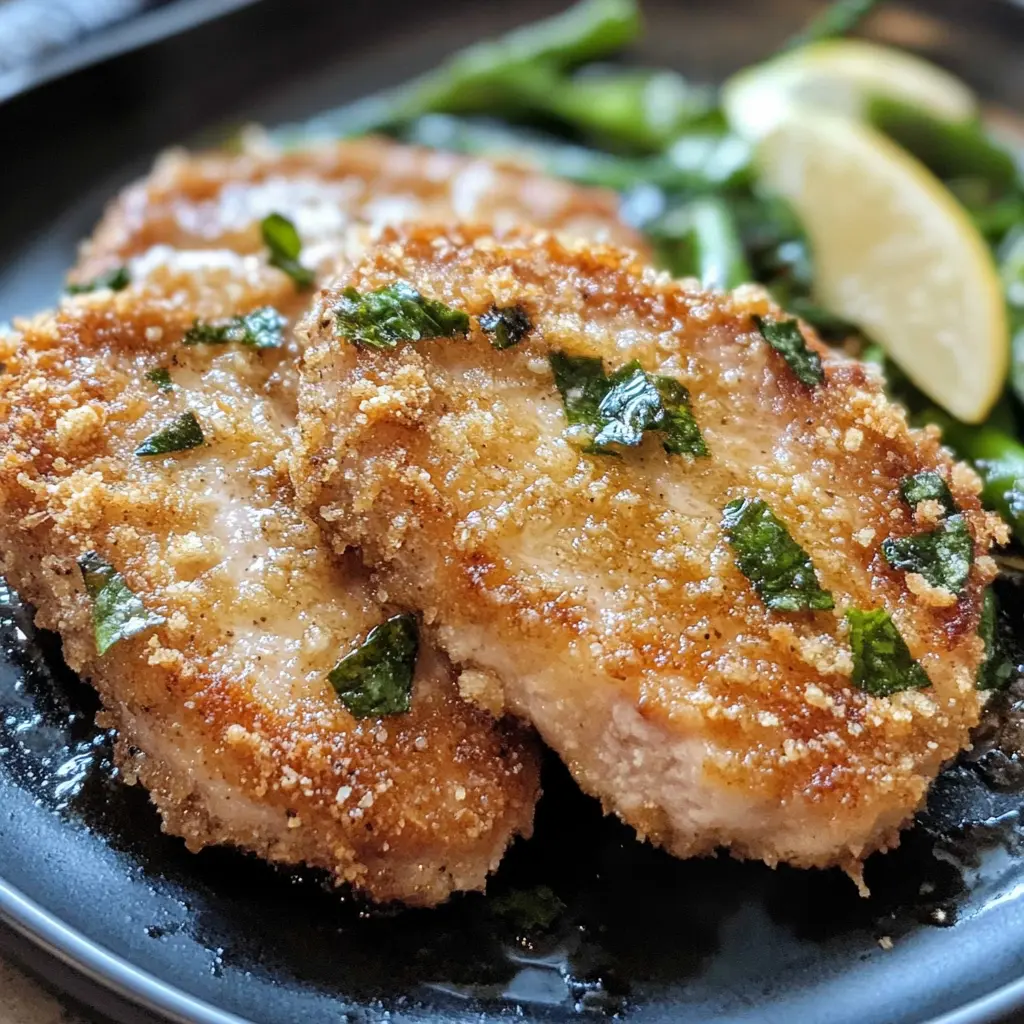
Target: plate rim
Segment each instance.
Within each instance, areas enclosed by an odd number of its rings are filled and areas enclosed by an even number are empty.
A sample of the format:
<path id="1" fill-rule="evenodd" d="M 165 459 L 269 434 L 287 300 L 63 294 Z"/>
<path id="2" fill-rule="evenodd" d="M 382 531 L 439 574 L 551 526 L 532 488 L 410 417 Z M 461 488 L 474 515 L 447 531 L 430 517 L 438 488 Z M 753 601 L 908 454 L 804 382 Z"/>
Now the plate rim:
<path id="1" fill-rule="evenodd" d="M 253 1024 L 249 1020 L 192 995 L 112 952 L 67 923 L 0 877 L 0 920 L 36 947 L 86 978 L 137 1007 L 149 1011 L 174 1024 Z"/>
<path id="2" fill-rule="evenodd" d="M 37 61 L 25 67 L 16 68 L 0 76 L 0 103 L 5 103 L 48 83 L 162 40 L 200 26 L 208 21 L 219 19 L 258 0 L 182 0 L 178 3 L 143 11 L 123 22 L 116 22 L 84 37 L 68 47 L 46 53 Z"/>
<path id="3" fill-rule="evenodd" d="M 188 993 L 107 949 L 39 904 L 0 876 L 0 920 L 33 945 L 84 977 L 136 1007 L 150 1012 L 173 1024 L 253 1024 L 250 1020 Z M 924 1023 L 922 1024 L 996 1024 L 1024 1006 L 1024 976 Z M 527 1012 L 522 1019 L 531 1019 Z"/>

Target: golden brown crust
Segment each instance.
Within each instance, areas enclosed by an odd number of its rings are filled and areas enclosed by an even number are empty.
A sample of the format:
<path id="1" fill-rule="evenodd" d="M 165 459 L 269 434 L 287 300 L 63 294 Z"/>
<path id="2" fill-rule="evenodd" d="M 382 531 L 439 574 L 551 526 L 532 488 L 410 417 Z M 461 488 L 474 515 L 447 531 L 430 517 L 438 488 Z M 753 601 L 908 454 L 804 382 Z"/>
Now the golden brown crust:
<path id="1" fill-rule="evenodd" d="M 631 253 L 532 234 L 497 242 L 482 232 L 410 228 L 388 233 L 321 295 L 310 317 L 300 396 L 302 443 L 293 474 L 303 502 L 323 520 L 338 547 L 359 545 L 392 597 L 422 605 L 454 660 L 498 675 L 511 701 L 570 763 L 580 782 L 649 836 L 686 855 L 729 843 L 738 854 L 805 864 L 849 863 L 893 843 L 943 762 L 964 746 L 979 711 L 973 681 L 983 648 L 976 635 L 982 593 L 995 571 L 986 552 L 1004 528 L 979 504 L 977 478 L 951 461 L 932 433 L 910 430 L 867 367 L 835 357 L 811 337 L 825 360 L 826 384 L 808 390 L 758 334 L 751 314 L 778 314 L 761 290 L 749 286 L 730 296 L 697 291 L 646 268 Z M 696 461 L 667 456 L 653 436 L 620 459 L 587 455 L 573 444 L 546 358 L 555 349 L 603 358 L 610 369 L 633 359 L 686 385 L 712 456 Z M 516 302 L 527 309 L 536 328 L 517 347 L 496 352 L 476 326 L 468 339 L 436 339 L 381 352 L 356 347 L 335 335 L 333 309 L 339 288 L 374 289 L 400 279 L 473 315 Z M 738 569 L 719 522 L 724 504 L 746 494 L 764 498 L 811 556 L 823 585 L 835 594 L 835 612 L 788 614 L 769 611 Z M 975 560 L 966 591 L 952 603 L 887 565 L 880 542 L 922 529 L 899 495 L 900 480 L 926 468 L 947 479 L 975 540 Z M 877 699 L 853 687 L 845 611 L 885 607 L 932 680 L 932 688 Z"/>
<path id="2" fill-rule="evenodd" d="M 38 607 L 40 624 L 61 633 L 68 664 L 95 683 L 120 734 L 119 751 L 128 768 L 150 788 L 168 827 L 195 848 L 227 840 L 273 859 L 322 867 L 378 899 L 430 904 L 457 888 L 480 887 L 514 833 L 530 833 L 538 764 L 530 739 L 462 703 L 450 668 L 428 649 L 421 657 L 410 714 L 357 721 L 336 700 L 325 673 L 385 615 L 358 567 L 339 563 L 324 549 L 315 526 L 296 511 L 285 468 L 287 395 L 281 400 L 276 375 L 294 356 L 294 351 L 256 353 L 227 346 L 186 348 L 179 343 L 198 299 L 141 284 L 126 292 L 83 297 L 26 324 L 4 346 L 0 396 L 0 542 L 7 579 Z M 167 623 L 96 656 L 89 605 L 75 559 L 92 548 L 122 571 L 132 590 Z M 199 450 L 145 460 L 131 454 L 140 440 L 188 406 L 196 411 L 209 443 Z M 260 284 L 237 290 L 242 310 L 267 302 L 294 306 L 294 288 L 269 270 Z M 143 375 L 158 365 L 169 365 L 177 389 L 162 395 Z"/>
<path id="3" fill-rule="evenodd" d="M 179 340 L 193 321 L 240 313 L 270 303 L 294 321 L 309 301 L 283 272 L 268 266 L 258 221 L 272 211 L 294 219 L 303 241 L 302 261 L 313 269 L 362 244 L 376 224 L 409 217 L 486 218 L 509 223 L 524 221 L 642 244 L 618 219 L 612 193 L 577 188 L 527 171 L 370 140 L 285 152 L 166 154 L 149 177 L 113 201 L 72 276 L 82 282 L 126 262 L 134 285 L 119 296 L 105 291 L 71 300 L 58 315 L 39 317 L 3 344 L 7 375 L 0 379 L 0 531 L 8 577 L 39 609 L 40 622 L 61 632 L 68 663 L 94 681 L 119 732 L 118 753 L 125 774 L 147 784 L 168 828 L 193 847 L 229 841 L 275 860 L 320 865 L 378 899 L 431 904 L 457 889 L 481 887 L 514 834 L 529 834 L 538 787 L 538 753 L 532 738 L 458 700 L 459 683 L 445 659 L 423 643 L 411 714 L 382 721 L 353 722 L 327 687 L 324 673 L 389 610 L 354 559 L 336 560 L 296 504 L 284 466 L 295 409 L 297 347 L 259 353 L 237 348 L 183 348 Z M 96 657 L 76 556 L 92 547 L 106 556 L 168 624 Z M 144 462 L 131 454 L 136 443 L 189 403 L 212 444 L 183 455 Z M 169 366 L 179 390 L 164 396 L 142 375 L 157 365 Z"/>
<path id="4" fill-rule="evenodd" d="M 304 260 L 312 266 L 329 261 L 343 247 L 346 234 L 354 223 L 376 226 L 402 221 L 485 222 L 494 230 L 529 223 L 575 236 L 609 240 L 644 251 L 645 241 L 618 218 L 618 195 L 608 190 L 575 186 L 521 167 L 397 144 L 383 139 L 367 138 L 283 151 L 272 147 L 236 154 L 213 152 L 195 155 L 173 150 L 161 157 L 150 176 L 125 190 L 111 205 L 91 240 L 85 244 L 76 277 L 84 281 L 156 245 L 187 249 L 225 248 L 243 254 L 262 250 L 259 219 L 275 211 L 295 221 L 305 243 Z"/>

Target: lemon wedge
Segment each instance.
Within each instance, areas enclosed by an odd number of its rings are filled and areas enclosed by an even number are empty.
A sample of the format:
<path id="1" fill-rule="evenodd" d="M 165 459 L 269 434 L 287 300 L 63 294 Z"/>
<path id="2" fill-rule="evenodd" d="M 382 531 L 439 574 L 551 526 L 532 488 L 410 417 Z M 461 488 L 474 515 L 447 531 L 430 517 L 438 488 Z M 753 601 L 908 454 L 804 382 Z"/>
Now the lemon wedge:
<path id="1" fill-rule="evenodd" d="M 869 336 L 878 341 L 917 387 L 958 419 L 971 424 L 982 421 L 1001 393 L 1008 365 L 1008 328 L 998 272 L 988 248 L 962 208 L 931 173 L 882 134 L 864 124 L 802 108 L 779 120 L 758 146 L 759 179 L 764 188 L 789 202 L 802 221 L 815 257 L 815 299 L 827 309 L 861 326 Z"/>
<path id="2" fill-rule="evenodd" d="M 768 133 L 795 106 L 816 108 L 855 120 L 864 118 L 870 99 L 880 97 L 909 104 L 942 121 L 965 121 L 977 116 L 977 101 L 968 87 L 956 77 L 927 62 L 905 52 L 859 40 L 841 38 L 810 45 L 739 72 L 724 85 L 721 97 L 728 121 L 736 134 L 753 141 Z"/>

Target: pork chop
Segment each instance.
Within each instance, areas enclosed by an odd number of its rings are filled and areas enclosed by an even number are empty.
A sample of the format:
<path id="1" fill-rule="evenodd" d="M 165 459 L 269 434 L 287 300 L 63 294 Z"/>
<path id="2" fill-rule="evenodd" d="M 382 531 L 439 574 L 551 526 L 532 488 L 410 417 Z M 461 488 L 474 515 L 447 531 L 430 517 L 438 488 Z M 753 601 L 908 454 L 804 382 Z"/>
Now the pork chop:
<path id="1" fill-rule="evenodd" d="M 395 230 L 341 271 L 310 310 L 300 392 L 301 442 L 292 472 L 300 500 L 321 522 L 339 552 L 359 548 L 389 599 L 422 608 L 432 633 L 492 709 L 505 705 L 535 725 L 582 785 L 641 833 L 681 857 L 728 847 L 738 856 L 809 866 L 843 865 L 855 876 L 866 854 L 894 845 L 943 762 L 967 745 L 979 711 L 974 679 L 984 650 L 977 631 L 985 587 L 996 573 L 988 548 L 1006 529 L 981 508 L 974 472 L 950 460 L 933 431 L 910 430 L 868 367 L 835 355 L 752 285 L 730 294 L 707 292 L 646 268 L 631 252 L 534 233 L 497 240 L 482 231 Z"/>
<path id="2" fill-rule="evenodd" d="M 422 642 L 408 712 L 360 717 L 341 702 L 352 686 L 330 684 L 331 667 L 366 644 L 371 630 L 411 610 L 383 602 L 356 559 L 336 559 L 296 503 L 285 468 L 295 414 L 297 348 L 290 327 L 312 297 L 268 260 L 259 222 L 272 213 L 293 219 L 303 244 L 301 266 L 315 268 L 358 243 L 382 220 L 406 216 L 488 215 L 505 224 L 525 220 L 630 240 L 610 193 L 579 189 L 519 170 L 369 140 L 294 152 L 173 154 L 161 159 L 152 175 L 115 199 L 72 276 L 79 285 L 114 284 L 64 301 L 61 310 L 24 322 L 0 344 L 0 548 L 6 577 L 38 610 L 39 623 L 60 633 L 68 663 L 96 685 L 119 736 L 117 755 L 125 774 L 147 785 L 169 831 L 184 836 L 191 849 L 227 841 L 276 861 L 321 866 L 376 899 L 432 905 L 457 889 L 481 888 L 515 834 L 529 835 L 538 787 L 537 750 L 527 733 L 465 704 L 446 658 Z M 200 432 L 201 445 L 141 456 L 147 437 L 166 433 Z M 239 319 L 259 311 L 276 347 L 258 348 L 267 337 L 239 326 Z M 123 612 L 98 628 L 96 614 L 119 593 Z M 98 648 L 119 628 L 123 636 L 105 652 Z"/>

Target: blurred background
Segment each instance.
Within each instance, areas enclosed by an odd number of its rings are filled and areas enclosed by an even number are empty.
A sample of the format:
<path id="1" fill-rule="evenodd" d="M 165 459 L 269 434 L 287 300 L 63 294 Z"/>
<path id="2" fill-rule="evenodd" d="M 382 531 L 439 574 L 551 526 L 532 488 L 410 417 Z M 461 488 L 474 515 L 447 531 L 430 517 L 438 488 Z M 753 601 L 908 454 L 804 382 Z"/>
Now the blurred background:
<path id="1" fill-rule="evenodd" d="M 35 84 L 133 45 L 138 45 L 242 5 L 251 0 L 0 0 L 0 101 Z"/>
<path id="2" fill-rule="evenodd" d="M 0 102 L 40 83 L 115 54 L 156 41 L 242 7 L 254 5 L 293 10 L 297 21 L 308 20 L 319 25 L 347 23 L 356 30 L 363 19 L 362 4 L 344 3 L 328 4 L 310 0 L 75 0 L 0 0 Z M 735 8 L 736 18 L 731 28 L 736 37 L 737 55 L 766 51 L 766 42 L 778 34 L 782 25 L 799 23 L 820 6 L 815 0 L 769 0 L 757 5 L 727 0 L 666 0 L 656 6 L 676 7 L 689 15 L 706 8 L 711 19 L 722 22 L 721 13 Z M 926 48 L 936 41 L 936 27 L 960 12 L 998 17 L 998 8 L 1024 4 L 1024 0 L 913 0 L 904 4 L 889 4 L 883 35 L 892 34 L 894 41 Z M 494 0 L 478 0 L 470 4 L 447 4 L 450 9 L 461 7 L 458 34 L 464 36 L 466 23 L 477 20 L 473 9 L 492 23 L 497 19 L 496 8 L 502 8 L 509 24 L 524 21 L 557 5 L 529 0 L 511 6 Z M 386 0 L 371 7 L 392 9 L 396 36 L 404 35 L 403 23 L 429 20 L 430 7 Z M 340 35 L 334 38 L 340 51 L 346 48 Z"/>

